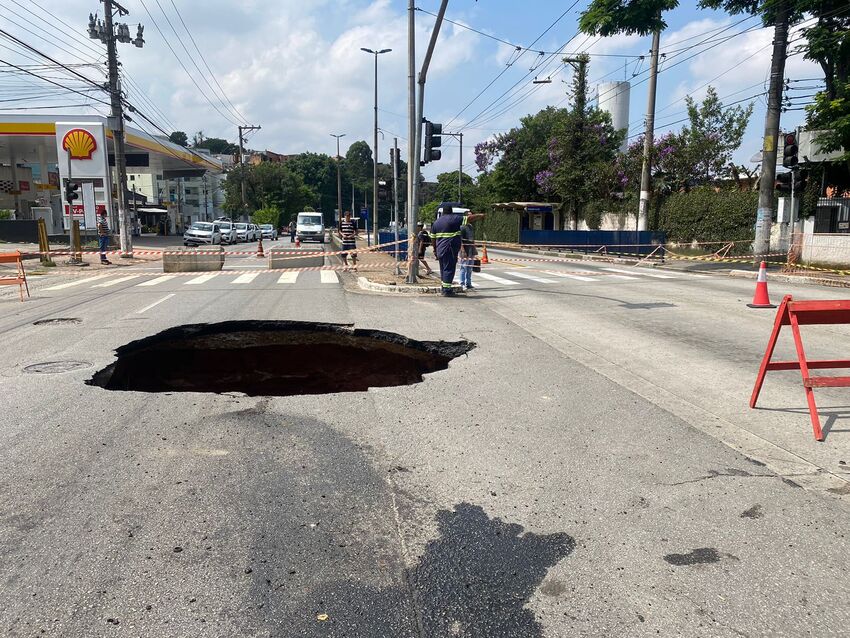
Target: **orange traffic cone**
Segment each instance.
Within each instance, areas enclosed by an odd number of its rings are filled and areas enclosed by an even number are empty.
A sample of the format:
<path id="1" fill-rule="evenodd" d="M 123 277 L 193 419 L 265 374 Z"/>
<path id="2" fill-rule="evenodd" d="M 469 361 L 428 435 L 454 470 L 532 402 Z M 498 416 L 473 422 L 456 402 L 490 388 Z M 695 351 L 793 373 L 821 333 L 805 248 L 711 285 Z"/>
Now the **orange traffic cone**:
<path id="1" fill-rule="evenodd" d="M 755 308 L 776 308 L 776 306 L 770 303 L 767 284 L 767 269 L 766 262 L 762 261 L 760 265 L 755 293 L 753 302 L 747 305 L 748 307 Z"/>
<path id="2" fill-rule="evenodd" d="M 484 265 L 489 264 L 490 262 L 488 257 L 486 245 L 482 246 L 482 255 L 480 261 L 481 264 Z"/>
<path id="3" fill-rule="evenodd" d="M 260 258 L 264 258 L 264 252 L 262 238 L 261 236 L 258 241 L 258 245 L 257 250 L 256 257 Z"/>

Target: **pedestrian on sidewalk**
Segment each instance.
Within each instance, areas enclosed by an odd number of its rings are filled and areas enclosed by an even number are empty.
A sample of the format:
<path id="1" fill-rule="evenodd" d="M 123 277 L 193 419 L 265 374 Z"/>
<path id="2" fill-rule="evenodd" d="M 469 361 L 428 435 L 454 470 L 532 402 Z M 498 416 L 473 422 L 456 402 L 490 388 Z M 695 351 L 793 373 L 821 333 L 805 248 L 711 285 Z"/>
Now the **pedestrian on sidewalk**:
<path id="1" fill-rule="evenodd" d="M 297 225 L 295 221 L 296 220 L 291 220 L 290 224 L 289 225 L 289 231 L 291 242 L 291 243 L 295 243 L 296 237 Z"/>
<path id="2" fill-rule="evenodd" d="M 477 249 L 475 245 L 474 228 L 471 224 L 467 223 L 461 227 L 461 246 L 460 261 L 461 265 L 460 278 L 461 286 L 463 290 L 470 290 L 474 289 L 471 279 L 475 259 L 477 255 Z"/>
<path id="3" fill-rule="evenodd" d="M 432 243 L 430 234 L 421 221 L 417 225 L 417 243 L 418 259 L 420 262 L 426 269 L 425 276 L 429 275 L 433 272 L 429 265 L 425 259 L 426 248 Z"/>
<path id="4" fill-rule="evenodd" d="M 349 252 L 347 251 L 352 251 L 351 256 L 353 266 L 353 270 L 357 271 L 357 255 L 356 248 L 357 230 L 351 220 L 351 215 L 350 211 L 345 211 L 344 218 L 340 225 L 340 234 L 342 241 L 342 250 L 341 255 L 344 265 L 344 270 L 348 272 L 349 268 L 348 258 Z"/>
<path id="5" fill-rule="evenodd" d="M 458 259 L 461 247 L 461 227 L 472 221 L 483 218 L 484 214 L 477 213 L 464 215 L 453 212 L 452 206 L 445 206 L 442 215 L 431 225 L 431 235 L 435 243 L 435 250 L 440 267 L 441 285 L 441 295 L 446 296 L 455 296 L 452 287 Z"/>
<path id="6" fill-rule="evenodd" d="M 112 264 L 107 257 L 107 252 L 109 247 L 110 237 L 110 231 L 105 210 L 100 213 L 100 216 L 97 223 L 97 229 L 101 264 L 108 265 Z"/>

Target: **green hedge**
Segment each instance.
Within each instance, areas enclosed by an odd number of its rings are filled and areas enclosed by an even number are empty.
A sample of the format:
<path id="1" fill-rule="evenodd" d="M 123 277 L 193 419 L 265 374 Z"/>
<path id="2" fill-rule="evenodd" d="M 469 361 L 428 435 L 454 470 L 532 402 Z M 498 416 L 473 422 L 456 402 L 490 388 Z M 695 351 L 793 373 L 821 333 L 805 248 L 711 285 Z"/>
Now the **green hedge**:
<path id="1" fill-rule="evenodd" d="M 753 240 L 758 201 L 758 192 L 752 191 L 746 192 L 727 190 L 698 189 L 685 193 L 675 193 L 668 196 L 659 206 L 658 229 L 667 232 L 669 241 L 678 242 L 744 241 Z"/>
<path id="2" fill-rule="evenodd" d="M 516 211 L 494 210 L 489 210 L 484 219 L 475 223 L 475 234 L 477 239 L 490 241 L 519 243 L 519 227 L 518 214 Z"/>

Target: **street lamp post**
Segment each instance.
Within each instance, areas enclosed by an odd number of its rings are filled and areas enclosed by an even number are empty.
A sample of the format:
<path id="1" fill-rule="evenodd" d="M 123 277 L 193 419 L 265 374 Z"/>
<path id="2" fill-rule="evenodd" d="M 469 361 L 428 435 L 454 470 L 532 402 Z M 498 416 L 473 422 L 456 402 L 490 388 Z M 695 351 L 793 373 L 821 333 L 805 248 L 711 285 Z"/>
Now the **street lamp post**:
<path id="1" fill-rule="evenodd" d="M 343 217 L 341 187 L 341 170 L 340 163 L 341 165 L 340 147 L 340 138 L 347 134 L 331 134 L 331 136 L 336 138 L 337 144 L 337 153 L 336 157 L 337 171 L 337 202 L 338 208 L 337 223 L 338 229 Z"/>
<path id="2" fill-rule="evenodd" d="M 378 183 L 378 171 L 377 167 L 378 163 L 378 55 L 393 51 L 389 49 L 374 50 L 366 48 L 361 48 L 362 51 L 375 55 L 374 78 L 374 134 L 373 157 L 373 230 L 374 244 L 378 245 L 379 241 L 378 224 L 378 195 L 377 191 Z"/>

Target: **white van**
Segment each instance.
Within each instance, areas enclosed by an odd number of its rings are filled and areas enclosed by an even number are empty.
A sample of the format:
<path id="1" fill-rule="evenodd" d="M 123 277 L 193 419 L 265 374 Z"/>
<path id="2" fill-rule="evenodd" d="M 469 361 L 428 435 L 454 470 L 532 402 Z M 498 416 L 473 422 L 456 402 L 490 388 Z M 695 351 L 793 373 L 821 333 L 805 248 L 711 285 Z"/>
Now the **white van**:
<path id="1" fill-rule="evenodd" d="M 323 218 L 321 212 L 301 212 L 297 214 L 296 230 L 297 238 L 302 241 L 313 240 L 321 243 L 325 243 L 325 228 L 323 222 Z"/>

